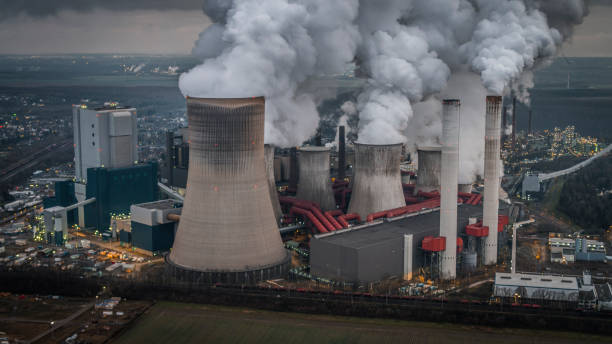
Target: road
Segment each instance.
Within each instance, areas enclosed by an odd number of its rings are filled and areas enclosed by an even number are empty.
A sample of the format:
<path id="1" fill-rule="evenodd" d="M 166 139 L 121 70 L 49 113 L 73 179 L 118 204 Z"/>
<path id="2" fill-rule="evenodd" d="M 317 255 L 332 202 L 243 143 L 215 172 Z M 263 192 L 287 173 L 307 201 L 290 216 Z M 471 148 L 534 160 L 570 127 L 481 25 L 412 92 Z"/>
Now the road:
<path id="1" fill-rule="evenodd" d="M 59 321 L 55 321 L 54 325 L 47 330 L 33 338 L 27 343 L 35 343 L 50 334 L 64 326 L 68 324 L 80 316 L 87 311 L 89 311 L 96 303 L 91 303 L 86 305 L 85 305 L 79 310 L 68 317 Z"/>

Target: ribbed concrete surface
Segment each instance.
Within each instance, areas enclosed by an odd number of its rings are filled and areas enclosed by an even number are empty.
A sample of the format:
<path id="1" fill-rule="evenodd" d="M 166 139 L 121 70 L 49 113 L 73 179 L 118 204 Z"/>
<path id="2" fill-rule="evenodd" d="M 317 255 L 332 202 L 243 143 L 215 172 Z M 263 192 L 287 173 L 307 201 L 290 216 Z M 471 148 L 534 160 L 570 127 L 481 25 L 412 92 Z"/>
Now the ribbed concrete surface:
<path id="1" fill-rule="evenodd" d="M 441 185 L 440 189 L 441 197 L 440 220 L 440 236 L 446 237 L 446 248 L 441 255 L 441 277 L 448 280 L 456 278 L 456 252 L 457 230 L 458 166 L 458 156 L 460 124 L 460 102 L 457 100 L 443 100 L 442 131 L 441 176 Z"/>
<path id="2" fill-rule="evenodd" d="M 419 191 L 428 192 L 434 191 L 440 189 L 441 156 L 442 147 L 441 146 L 422 146 L 417 149 L 418 157 L 417 184 L 415 188 L 415 194 Z"/>
<path id="3" fill-rule="evenodd" d="M 279 225 L 280 223 L 280 219 L 282 216 L 282 212 L 281 207 L 279 202 L 278 193 L 276 189 L 276 185 L 274 169 L 274 161 L 275 148 L 271 145 L 267 144 L 264 146 L 265 152 L 265 163 L 269 189 L 271 201 L 274 212 L 275 219 Z"/>
<path id="4" fill-rule="evenodd" d="M 374 145 L 355 143 L 355 160 L 353 189 L 349 206 L 348 213 L 358 213 L 363 220 L 371 213 L 402 207 L 406 205 L 401 183 L 400 164 L 401 160 L 402 144 L 382 145 Z"/>
<path id="5" fill-rule="evenodd" d="M 264 114 L 265 102 L 263 98 L 227 99 L 209 99 L 187 98 L 187 105 L 189 127 L 190 155 L 186 197 L 173 248 L 168 258 L 172 265 L 190 270 L 217 272 L 239 272 L 265 269 L 283 263 L 288 255 L 283 246 L 273 212 L 264 162 Z"/>
<path id="6" fill-rule="evenodd" d="M 336 208 L 330 176 L 330 148 L 318 147 L 300 147 L 298 155 L 299 175 L 299 179 L 296 198 L 318 203 L 323 210 L 331 210 Z"/>
<path id="7" fill-rule="evenodd" d="M 487 265 L 492 265 L 497 263 L 498 240 L 498 234 L 497 230 L 498 224 L 500 174 L 499 176 L 501 122 L 502 102 L 502 97 L 496 96 L 488 96 L 486 102 L 486 112 L 485 125 L 486 129 L 485 144 L 485 158 L 483 212 L 483 225 L 489 227 L 489 234 L 485 241 L 484 263 Z"/>

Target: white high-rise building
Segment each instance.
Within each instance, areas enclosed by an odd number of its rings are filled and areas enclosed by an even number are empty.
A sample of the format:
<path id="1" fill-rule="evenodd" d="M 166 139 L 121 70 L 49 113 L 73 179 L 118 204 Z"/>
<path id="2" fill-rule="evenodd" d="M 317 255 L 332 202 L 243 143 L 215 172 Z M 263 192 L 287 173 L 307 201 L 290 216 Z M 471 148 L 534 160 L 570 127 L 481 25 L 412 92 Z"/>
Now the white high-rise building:
<path id="1" fill-rule="evenodd" d="M 138 162 L 138 152 L 137 147 L 138 143 L 137 120 L 136 109 L 129 107 L 121 107 L 114 103 L 105 103 L 103 107 L 89 108 L 85 105 L 73 105 L 73 118 L 75 165 L 75 196 L 79 202 L 84 201 L 86 196 L 87 169 L 98 167 L 115 168 L 130 167 Z M 83 209 L 79 207 L 79 223 L 83 218 Z"/>

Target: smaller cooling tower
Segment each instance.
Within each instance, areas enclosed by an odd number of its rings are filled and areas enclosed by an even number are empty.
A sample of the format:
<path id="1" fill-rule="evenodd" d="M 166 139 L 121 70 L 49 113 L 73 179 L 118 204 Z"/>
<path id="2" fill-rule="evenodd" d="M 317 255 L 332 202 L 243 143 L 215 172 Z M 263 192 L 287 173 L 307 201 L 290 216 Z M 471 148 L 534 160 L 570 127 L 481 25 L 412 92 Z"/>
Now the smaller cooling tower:
<path id="1" fill-rule="evenodd" d="M 275 158 L 274 160 L 275 149 L 273 145 L 266 144 L 264 150 L 265 148 L 265 163 L 267 175 L 268 183 L 272 205 L 274 212 L 275 219 L 280 226 L 280 219 L 282 216 L 282 212 L 281 207 L 279 202 L 278 193 L 276 188 L 275 173 L 274 174 L 275 166 Z"/>
<path id="2" fill-rule="evenodd" d="M 318 203 L 323 210 L 332 210 L 336 208 L 330 176 L 330 149 L 325 147 L 313 147 L 299 147 L 298 163 L 299 169 L 299 179 L 296 198 L 313 202 Z"/>
<path id="3" fill-rule="evenodd" d="M 401 180 L 400 168 L 402 148 L 402 144 L 378 145 L 355 143 L 355 155 L 354 178 L 352 189 L 352 194 L 348 210 L 348 213 L 358 213 L 363 220 L 370 214 L 381 211 L 402 207 L 406 206 Z"/>
<path id="4" fill-rule="evenodd" d="M 436 190 L 440 190 L 441 157 L 442 153 L 442 150 L 441 146 L 423 146 L 418 148 L 418 162 L 417 181 L 417 185 L 415 189 L 415 193 L 419 191 L 427 192 L 431 192 Z"/>

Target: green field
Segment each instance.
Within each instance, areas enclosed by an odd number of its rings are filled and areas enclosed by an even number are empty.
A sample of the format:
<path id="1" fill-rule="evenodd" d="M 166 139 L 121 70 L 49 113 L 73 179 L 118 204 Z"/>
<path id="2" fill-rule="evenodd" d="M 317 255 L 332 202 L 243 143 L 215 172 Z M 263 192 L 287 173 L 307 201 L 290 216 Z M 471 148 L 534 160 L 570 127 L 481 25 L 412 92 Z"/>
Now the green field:
<path id="1" fill-rule="evenodd" d="M 149 309 L 137 322 L 115 339 L 113 343 L 279 343 L 287 344 L 300 343 L 314 344 L 331 343 L 485 343 L 583 343 L 612 342 L 612 339 L 575 333 L 544 332 L 510 329 L 496 329 L 480 327 L 374 319 L 369 319 L 289 313 L 280 313 L 241 308 L 222 307 L 206 305 L 161 302 Z"/>

